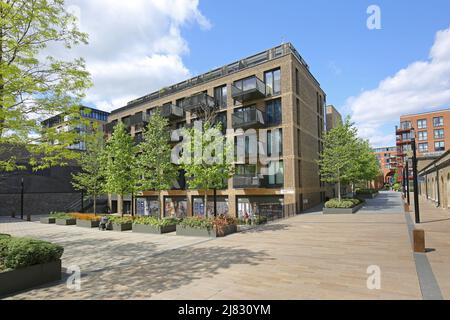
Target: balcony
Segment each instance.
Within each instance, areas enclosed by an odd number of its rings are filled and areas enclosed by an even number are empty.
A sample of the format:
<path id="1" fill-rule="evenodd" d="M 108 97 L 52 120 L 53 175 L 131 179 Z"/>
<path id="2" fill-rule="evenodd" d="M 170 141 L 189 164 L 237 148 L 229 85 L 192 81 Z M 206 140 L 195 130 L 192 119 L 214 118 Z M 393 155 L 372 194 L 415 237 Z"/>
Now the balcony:
<path id="1" fill-rule="evenodd" d="M 104 132 L 108 134 L 112 134 L 116 125 L 117 125 L 117 121 L 113 121 L 113 122 L 108 123 L 104 125 Z"/>
<path id="2" fill-rule="evenodd" d="M 169 120 L 173 120 L 180 119 L 185 117 L 185 114 L 183 108 L 177 106 L 172 104 L 166 104 L 161 107 L 161 116 L 162 116 L 169 119 Z"/>
<path id="3" fill-rule="evenodd" d="M 242 103 L 259 99 L 262 99 L 266 97 L 266 86 L 264 82 L 255 76 L 250 78 L 249 78 L 236 82 L 231 86 L 232 92 L 232 98 Z"/>
<path id="4" fill-rule="evenodd" d="M 255 128 L 255 129 L 264 127 L 265 125 L 264 117 L 264 113 L 258 109 L 253 107 L 248 110 L 234 112 L 232 116 L 233 129 L 240 129 L 238 128 L 244 129 Z"/>
<path id="5" fill-rule="evenodd" d="M 400 134 L 411 132 L 412 128 L 410 125 L 401 125 L 400 127 L 396 126 L 396 135 L 402 135 Z"/>
<path id="6" fill-rule="evenodd" d="M 237 175 L 233 177 L 233 187 L 237 189 L 256 188 L 261 188 L 263 185 L 263 179 L 257 176 L 241 176 Z"/>
<path id="7" fill-rule="evenodd" d="M 397 137 L 396 141 L 396 145 L 398 146 L 411 144 L 411 140 L 412 139 L 408 138 Z"/>
<path id="8" fill-rule="evenodd" d="M 183 104 L 183 107 L 184 111 L 189 112 L 194 112 L 198 110 L 212 109 L 215 108 L 216 104 L 215 99 L 207 94 L 205 93 L 200 93 L 187 98 L 186 99 Z"/>
<path id="9" fill-rule="evenodd" d="M 148 119 L 149 119 L 147 114 L 142 112 L 141 112 L 134 114 L 130 119 L 130 125 L 139 126 L 145 126 L 147 123 L 148 125 Z"/>

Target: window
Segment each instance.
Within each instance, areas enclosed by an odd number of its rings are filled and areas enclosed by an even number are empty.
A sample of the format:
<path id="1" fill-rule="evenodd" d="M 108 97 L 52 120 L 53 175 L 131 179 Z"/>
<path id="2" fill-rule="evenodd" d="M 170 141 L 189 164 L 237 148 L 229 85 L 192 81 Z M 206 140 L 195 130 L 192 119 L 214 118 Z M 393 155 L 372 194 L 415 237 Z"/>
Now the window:
<path id="1" fill-rule="evenodd" d="M 281 157 L 283 152 L 283 142 L 282 129 L 277 129 L 275 130 L 268 130 L 267 133 L 267 156 L 271 157 L 273 156 L 277 156 Z"/>
<path id="2" fill-rule="evenodd" d="M 181 98 L 181 99 L 176 100 L 176 106 L 182 108 L 183 108 L 183 104 L 185 100 L 185 98 Z"/>
<path id="3" fill-rule="evenodd" d="M 298 99 L 296 99 L 297 116 L 297 124 L 300 125 L 301 125 L 301 115 L 300 104 L 300 100 Z"/>
<path id="4" fill-rule="evenodd" d="M 445 151 L 445 145 L 443 141 L 438 141 L 440 142 L 435 142 L 435 151 L 437 152 L 441 151 Z"/>
<path id="5" fill-rule="evenodd" d="M 272 126 L 278 125 L 282 123 L 282 112 L 281 99 L 277 99 L 269 101 L 266 104 L 266 121 L 267 125 Z"/>
<path id="6" fill-rule="evenodd" d="M 296 67 L 295 72 L 295 78 L 296 90 L 296 94 L 299 95 L 300 93 L 299 72 L 299 71 Z"/>
<path id="7" fill-rule="evenodd" d="M 444 126 L 442 125 L 444 125 L 444 121 L 442 116 L 440 117 L 434 117 L 433 119 L 433 123 L 434 127 Z"/>
<path id="8" fill-rule="evenodd" d="M 269 173 L 267 181 L 269 186 L 270 185 L 272 186 L 277 185 L 283 185 L 284 183 L 284 170 L 283 161 L 271 161 L 269 164 L 268 169 L 268 173 Z"/>
<path id="9" fill-rule="evenodd" d="M 402 136 L 402 140 L 410 140 L 411 138 L 411 134 L 409 133 L 403 133 Z"/>
<path id="10" fill-rule="evenodd" d="M 438 130 L 434 130 L 434 138 L 437 139 L 444 139 L 444 129 L 436 129 Z"/>
<path id="11" fill-rule="evenodd" d="M 427 132 L 428 131 L 422 131 L 418 132 L 418 140 L 421 141 L 426 141 L 428 139 Z"/>
<path id="12" fill-rule="evenodd" d="M 280 69 L 269 71 L 264 73 L 264 80 L 267 87 L 267 95 L 277 95 L 281 93 L 281 73 Z"/>
<path id="13" fill-rule="evenodd" d="M 227 87 L 228 86 L 224 85 L 223 86 L 215 88 L 214 91 L 214 97 L 216 101 L 220 107 L 226 107 L 227 105 Z"/>
<path id="14" fill-rule="evenodd" d="M 417 128 L 420 129 L 426 129 L 427 127 L 427 120 L 425 119 L 420 119 L 422 120 L 418 120 L 417 123 Z"/>
<path id="15" fill-rule="evenodd" d="M 419 143 L 419 152 L 422 153 L 428 152 L 428 143 Z"/>

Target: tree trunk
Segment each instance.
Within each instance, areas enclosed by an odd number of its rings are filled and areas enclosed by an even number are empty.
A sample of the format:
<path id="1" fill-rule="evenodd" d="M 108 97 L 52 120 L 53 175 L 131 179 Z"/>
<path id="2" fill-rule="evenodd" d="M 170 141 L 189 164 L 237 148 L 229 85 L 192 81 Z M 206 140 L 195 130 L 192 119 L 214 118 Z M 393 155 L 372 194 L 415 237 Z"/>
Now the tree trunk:
<path id="1" fill-rule="evenodd" d="M 121 194 L 118 196 L 117 205 L 117 213 L 121 215 L 122 217 L 124 216 L 123 209 L 123 194 Z"/>
<path id="2" fill-rule="evenodd" d="M 341 183 L 339 179 L 337 184 L 338 192 L 338 200 L 341 201 Z"/>
<path id="3" fill-rule="evenodd" d="M 207 195 L 208 191 L 209 190 L 205 190 L 204 205 L 204 217 L 207 218 L 207 205 L 208 193 Z"/>
<path id="4" fill-rule="evenodd" d="M 93 197 L 94 199 L 93 208 L 94 214 L 96 217 L 96 206 L 97 198 L 97 194 L 94 193 Z"/>

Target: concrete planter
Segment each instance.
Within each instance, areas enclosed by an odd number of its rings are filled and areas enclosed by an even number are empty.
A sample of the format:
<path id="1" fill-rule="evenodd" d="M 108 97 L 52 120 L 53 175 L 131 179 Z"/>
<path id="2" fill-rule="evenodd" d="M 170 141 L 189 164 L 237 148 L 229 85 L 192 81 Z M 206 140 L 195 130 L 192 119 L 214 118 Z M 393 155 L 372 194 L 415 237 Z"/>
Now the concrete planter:
<path id="1" fill-rule="evenodd" d="M 112 223 L 108 223 L 107 230 L 117 231 L 119 232 L 128 231 L 132 230 L 132 224 L 131 222 L 129 223 L 118 224 Z"/>
<path id="2" fill-rule="evenodd" d="M 70 219 L 63 219 L 57 218 L 55 222 L 57 226 L 58 225 L 67 226 L 72 225 L 76 225 L 76 219 L 68 218 Z"/>
<path id="3" fill-rule="evenodd" d="M 100 221 L 98 220 L 84 220 L 78 219 L 76 220 L 76 224 L 78 227 L 89 228 L 98 228 L 100 223 Z"/>
<path id="4" fill-rule="evenodd" d="M 44 284 L 61 280 L 61 260 L 51 262 L 4 272 L 0 273 L 0 296 L 3 296 L 42 285 Z"/>
<path id="5" fill-rule="evenodd" d="M 377 193 L 367 194 L 356 194 L 356 197 L 362 199 L 372 199 L 376 198 L 379 194 L 378 191 Z"/>
<path id="6" fill-rule="evenodd" d="M 364 205 L 364 203 L 362 203 L 352 208 L 323 208 L 323 214 L 353 214 L 360 210 Z"/>
<path id="7" fill-rule="evenodd" d="M 207 237 L 213 238 L 222 237 L 232 234 L 237 232 L 237 225 L 232 225 L 216 229 L 217 228 L 193 228 L 180 225 L 176 225 L 176 234 L 179 235 L 184 236 Z"/>
<path id="8" fill-rule="evenodd" d="M 45 218 L 40 218 L 40 223 L 45 224 L 55 224 L 56 219 L 55 218 L 47 217 L 43 217 Z"/>
<path id="9" fill-rule="evenodd" d="M 176 225 L 170 225 L 162 227 L 160 227 L 149 225 L 137 224 L 133 224 L 132 227 L 132 231 L 137 233 L 158 234 L 162 234 L 174 232 L 176 231 Z"/>

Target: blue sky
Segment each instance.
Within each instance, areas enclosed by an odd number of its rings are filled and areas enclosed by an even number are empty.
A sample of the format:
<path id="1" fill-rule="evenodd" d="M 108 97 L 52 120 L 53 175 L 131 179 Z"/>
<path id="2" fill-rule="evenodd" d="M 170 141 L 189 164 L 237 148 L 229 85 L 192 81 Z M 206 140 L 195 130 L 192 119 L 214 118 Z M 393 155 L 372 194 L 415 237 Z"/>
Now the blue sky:
<path id="1" fill-rule="evenodd" d="M 279 44 L 283 41 L 292 42 L 308 63 L 327 94 L 329 104 L 334 104 L 344 115 L 351 114 L 363 137 L 369 139 L 374 146 L 395 144 L 394 129 L 400 114 L 450 107 L 450 4 L 448 0 L 419 1 L 391 0 L 302 1 L 298 0 L 263 1 L 249 0 L 135 0 L 127 2 L 116 0 L 68 0 L 69 4 L 77 6 L 81 19 L 81 28 L 91 34 L 91 45 L 81 52 L 85 55 L 96 86 L 88 96 L 90 103 L 107 110 L 122 106 L 127 101 L 169 85 Z M 366 25 L 368 5 L 377 4 L 381 10 L 382 30 L 369 30 Z M 104 5 L 110 8 L 99 17 L 97 12 Z"/>

